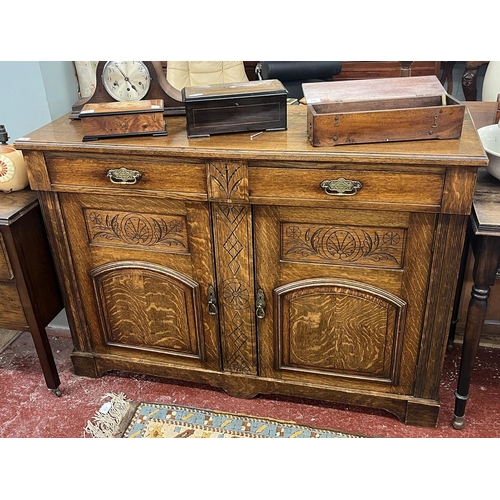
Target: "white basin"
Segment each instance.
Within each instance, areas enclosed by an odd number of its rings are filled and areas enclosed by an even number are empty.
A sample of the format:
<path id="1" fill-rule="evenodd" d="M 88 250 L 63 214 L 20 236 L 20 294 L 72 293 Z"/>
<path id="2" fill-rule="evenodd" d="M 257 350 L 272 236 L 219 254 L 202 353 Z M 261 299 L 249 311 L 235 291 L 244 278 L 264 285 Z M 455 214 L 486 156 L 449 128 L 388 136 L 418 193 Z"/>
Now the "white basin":
<path id="1" fill-rule="evenodd" d="M 479 128 L 478 133 L 485 151 L 489 159 L 489 165 L 485 168 L 490 174 L 500 180 L 500 123 Z"/>

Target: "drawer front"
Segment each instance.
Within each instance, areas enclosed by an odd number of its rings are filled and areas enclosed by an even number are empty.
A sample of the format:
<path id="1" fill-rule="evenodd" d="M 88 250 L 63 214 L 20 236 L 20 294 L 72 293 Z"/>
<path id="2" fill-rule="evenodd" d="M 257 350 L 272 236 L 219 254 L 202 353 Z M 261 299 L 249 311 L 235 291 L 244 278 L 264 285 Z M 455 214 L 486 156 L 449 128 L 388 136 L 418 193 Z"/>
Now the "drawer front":
<path id="1" fill-rule="evenodd" d="M 7 252 L 2 234 L 0 234 L 0 281 L 8 281 L 12 280 L 14 276 L 9 257 Z"/>
<path id="2" fill-rule="evenodd" d="M 206 169 L 204 164 L 180 162 L 159 162 L 122 158 L 116 156 L 112 158 L 83 158 L 55 156 L 50 156 L 46 158 L 48 173 L 51 185 L 56 189 L 81 191 L 87 188 L 94 190 L 102 188 L 116 191 L 122 189 L 137 191 L 145 190 L 152 191 L 158 191 L 173 194 L 177 193 L 202 199 L 206 199 Z"/>
<path id="3" fill-rule="evenodd" d="M 21 302 L 17 288 L 14 284 L 4 283 L 0 283 L 0 302 L 2 305 L 2 311 L 0 315 L 0 326 L 7 327 L 13 327 L 17 325 L 20 328 L 28 324 L 27 322 Z"/>
<path id="4" fill-rule="evenodd" d="M 364 204 L 386 205 L 388 209 L 399 205 L 405 209 L 418 210 L 420 206 L 424 210 L 436 210 L 441 206 L 445 175 L 441 172 L 421 173 L 330 169 L 270 168 L 250 167 L 249 172 L 249 186 L 250 198 L 257 202 L 289 204 L 304 201 L 313 202 L 322 206 L 355 205 L 359 208 Z"/>

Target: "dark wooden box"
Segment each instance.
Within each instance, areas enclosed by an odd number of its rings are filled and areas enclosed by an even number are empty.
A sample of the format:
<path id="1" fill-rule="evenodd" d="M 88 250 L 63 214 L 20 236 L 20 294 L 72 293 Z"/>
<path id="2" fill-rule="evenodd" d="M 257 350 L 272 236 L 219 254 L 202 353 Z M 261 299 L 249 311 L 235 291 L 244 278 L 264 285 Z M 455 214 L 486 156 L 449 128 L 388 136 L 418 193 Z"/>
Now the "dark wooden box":
<path id="1" fill-rule="evenodd" d="M 257 131 L 286 130 L 287 126 L 287 91 L 281 82 L 277 80 L 264 80 L 239 83 L 216 84 L 188 87 L 182 89 L 182 95 L 186 110 L 187 132 L 189 138 L 209 136 L 213 134 L 220 134 L 236 132 Z"/>
<path id="2" fill-rule="evenodd" d="M 307 131 L 310 142 L 315 146 L 330 146 L 361 143 L 369 143 L 434 139 L 452 139 L 461 137 L 465 106 L 446 93 L 436 76 L 390 78 L 350 81 L 314 83 L 302 84 L 308 108 L 307 115 Z"/>
<path id="3" fill-rule="evenodd" d="M 144 135 L 167 135 L 164 115 L 164 104 L 162 99 L 148 100 L 125 102 L 115 102 L 87 104 L 83 106 L 79 116 L 81 120 L 84 134 L 83 141 L 89 141 L 104 138 Z"/>

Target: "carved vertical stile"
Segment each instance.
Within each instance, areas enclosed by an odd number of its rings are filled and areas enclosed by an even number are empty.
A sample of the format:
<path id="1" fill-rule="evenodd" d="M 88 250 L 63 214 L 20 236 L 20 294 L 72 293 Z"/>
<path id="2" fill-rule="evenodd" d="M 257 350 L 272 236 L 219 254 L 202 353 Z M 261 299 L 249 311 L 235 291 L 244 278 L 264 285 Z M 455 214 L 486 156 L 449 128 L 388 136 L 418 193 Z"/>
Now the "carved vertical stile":
<path id="1" fill-rule="evenodd" d="M 246 163 L 228 162 L 210 162 L 208 165 L 208 187 L 210 200 L 228 203 L 248 202 L 249 198 L 248 193 L 248 169 Z"/>
<path id="2" fill-rule="evenodd" d="M 253 261 L 251 208 L 248 202 L 248 179 L 246 163 L 228 162 L 220 162 L 208 163 L 208 181 L 209 195 L 212 202 L 212 214 L 214 230 L 214 243 L 217 266 L 217 284 L 219 304 L 219 318 L 222 350 L 223 366 L 225 371 L 250 374 L 257 374 L 257 354 L 255 324 L 255 306 L 253 278 Z"/>

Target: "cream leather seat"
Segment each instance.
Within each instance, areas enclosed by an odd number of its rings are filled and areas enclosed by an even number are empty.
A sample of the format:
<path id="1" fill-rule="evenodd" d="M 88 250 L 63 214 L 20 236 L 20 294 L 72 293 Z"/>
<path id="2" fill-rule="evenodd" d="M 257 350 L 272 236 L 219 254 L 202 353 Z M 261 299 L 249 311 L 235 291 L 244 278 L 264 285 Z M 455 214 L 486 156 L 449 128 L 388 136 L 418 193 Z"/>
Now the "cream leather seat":
<path id="1" fill-rule="evenodd" d="M 167 61 L 166 79 L 176 89 L 181 90 L 185 87 L 219 83 L 231 83 L 248 81 L 244 66 L 243 61 Z"/>

